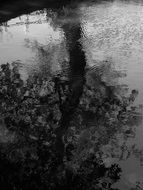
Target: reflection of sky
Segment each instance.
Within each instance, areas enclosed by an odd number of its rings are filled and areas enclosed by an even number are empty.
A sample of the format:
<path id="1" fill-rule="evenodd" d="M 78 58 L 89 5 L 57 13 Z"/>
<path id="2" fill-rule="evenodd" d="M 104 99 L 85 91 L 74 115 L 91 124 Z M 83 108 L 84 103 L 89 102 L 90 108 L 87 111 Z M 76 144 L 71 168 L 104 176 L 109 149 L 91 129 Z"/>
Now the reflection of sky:
<path id="1" fill-rule="evenodd" d="M 126 79 L 120 81 L 125 81 L 132 89 L 135 88 L 139 89 L 140 95 L 136 103 L 143 102 L 143 90 L 142 86 L 143 64 L 143 56 L 142 58 L 143 52 L 143 6 L 136 4 L 132 4 L 126 3 L 128 4 L 116 2 L 114 3 L 110 3 L 99 5 L 92 6 L 84 10 L 84 23 L 86 23 L 85 32 L 86 30 L 87 39 L 85 39 L 85 45 L 87 50 L 89 54 L 88 59 L 91 65 L 93 64 L 93 60 L 104 60 L 110 57 L 112 57 L 116 67 L 121 70 L 126 70 L 127 74 Z"/>
<path id="2" fill-rule="evenodd" d="M 127 74 L 127 77 L 120 80 L 120 82 L 128 84 L 131 89 L 139 89 L 139 95 L 135 103 L 138 104 L 142 104 L 143 100 L 143 87 L 142 83 L 143 69 L 143 6 L 136 4 L 127 4 L 119 3 L 115 2 L 87 7 L 82 6 L 81 11 L 82 13 L 81 18 L 85 34 L 85 38 L 83 38 L 83 43 L 85 47 L 88 63 L 92 65 L 96 61 L 104 60 L 111 57 L 114 63 L 116 68 L 120 70 L 126 70 Z M 0 35 L 0 63 L 10 62 L 20 59 L 23 63 L 28 64 L 33 63 L 35 52 L 25 46 L 25 39 L 29 39 L 32 41 L 36 40 L 42 45 L 47 46 L 52 43 L 54 44 L 58 44 L 61 42 L 62 38 L 60 29 L 54 30 L 48 22 L 43 21 L 43 24 L 36 24 L 12 26 L 7 28 L 7 32 L 3 27 L 3 31 Z M 121 166 L 125 169 L 123 170 L 124 176 L 120 184 L 121 188 L 124 189 L 131 184 L 130 182 L 137 178 L 143 177 L 142 169 L 136 159 L 132 157 L 126 162 L 121 162 Z M 19 18 L 13 19 L 7 23 L 11 25 L 17 22 L 24 22 L 31 21 L 41 20 L 45 20 L 45 15 L 39 16 L 32 15 L 28 17 L 26 16 L 22 16 Z M 139 149 L 143 149 L 143 143 L 142 139 L 143 135 L 143 129 L 141 125 L 137 130 L 135 140 L 131 143 L 135 143 Z M 123 188 L 122 184 L 123 182 L 127 181 L 127 183 Z M 57 57 L 55 54 L 55 60 Z"/>
<path id="3" fill-rule="evenodd" d="M 31 50 L 25 46 L 25 39 L 28 39 L 32 41 L 37 40 L 40 44 L 41 45 L 46 45 L 50 43 L 52 43 L 56 44 L 60 42 L 60 30 L 58 30 L 54 31 L 52 27 L 51 27 L 49 23 L 35 24 L 31 24 L 27 26 L 26 24 L 17 24 L 22 22 L 26 22 L 27 16 L 21 16 L 20 18 L 12 19 L 12 20 L 8 22 L 9 27 L 7 28 L 1 27 L 4 29 L 3 30 L 0 34 L 0 63 L 11 62 L 17 60 L 21 60 L 23 63 L 30 64 L 35 55 Z M 30 16 L 29 19 L 30 22 L 34 22 L 36 20 L 34 16 Z"/>
<path id="4" fill-rule="evenodd" d="M 142 179 L 143 173 L 142 166 L 141 168 L 139 162 L 136 161 L 136 158 L 133 157 L 128 159 L 128 162 L 124 162 L 124 161 L 120 163 L 121 167 L 124 168 L 123 171 L 121 178 L 121 180 L 114 185 L 120 189 L 121 190 L 125 190 L 123 189 L 130 190 L 131 190 L 131 187 L 134 187 L 136 183 L 136 181 L 138 181 L 143 182 L 143 177 Z"/>

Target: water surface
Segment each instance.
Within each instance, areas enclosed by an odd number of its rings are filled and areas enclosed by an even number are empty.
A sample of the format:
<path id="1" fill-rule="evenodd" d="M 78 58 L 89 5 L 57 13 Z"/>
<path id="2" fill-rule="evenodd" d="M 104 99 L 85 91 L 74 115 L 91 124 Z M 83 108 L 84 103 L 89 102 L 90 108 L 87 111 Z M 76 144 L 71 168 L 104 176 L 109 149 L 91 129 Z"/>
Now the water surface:
<path id="1" fill-rule="evenodd" d="M 137 97 L 132 106 L 137 106 L 139 112 L 142 117 L 143 88 L 143 79 L 143 8 L 142 4 L 132 2 L 128 3 L 116 1 L 112 3 L 90 4 L 91 5 L 81 4 L 76 11 L 82 26 L 83 36 L 81 43 L 86 54 L 87 62 L 88 66 L 100 66 L 102 62 L 107 60 L 112 63 L 112 65 L 116 71 L 122 71 L 124 77 L 119 79 L 114 77 L 110 71 L 110 69 L 105 72 L 103 79 L 109 85 L 125 84 L 128 88 L 128 94 L 135 89 L 139 92 Z M 43 10 L 41 11 L 34 12 L 28 15 L 23 15 L 17 18 L 8 21 L 0 26 L 0 63 L 19 61 L 22 65 L 22 72 L 23 78 L 27 76 L 31 68 L 38 68 L 39 63 L 45 65 L 50 62 L 53 71 L 60 70 L 60 65 L 64 60 L 68 61 L 68 51 L 66 48 L 66 42 L 62 26 L 64 22 L 74 22 L 74 18 L 61 15 L 57 17 L 57 13 L 52 13 L 52 20 L 48 15 L 48 10 Z M 121 180 L 114 185 L 122 190 L 123 189 L 129 189 L 135 186 L 136 182 L 139 181 L 143 183 L 143 159 L 142 155 L 143 149 L 143 123 L 139 121 L 139 124 L 132 124 L 133 136 L 129 136 L 124 140 L 124 131 L 118 131 L 108 142 L 108 144 L 101 144 L 101 147 L 105 153 L 110 150 L 110 154 L 103 159 L 105 164 L 110 165 L 113 163 L 118 163 L 122 169 Z M 114 136 L 118 141 L 117 146 L 114 144 Z M 125 126 L 128 128 L 131 126 Z"/>

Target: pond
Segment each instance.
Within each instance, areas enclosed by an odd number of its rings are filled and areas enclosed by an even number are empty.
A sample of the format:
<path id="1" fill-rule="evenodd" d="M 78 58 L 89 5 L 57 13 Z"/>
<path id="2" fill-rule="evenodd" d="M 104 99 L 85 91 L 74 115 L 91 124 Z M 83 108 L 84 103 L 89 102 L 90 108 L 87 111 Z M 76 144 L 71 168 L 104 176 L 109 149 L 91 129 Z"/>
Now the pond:
<path id="1" fill-rule="evenodd" d="M 93 82 L 96 88 L 104 88 L 103 82 L 108 87 L 114 88 L 115 94 L 120 100 L 122 96 L 127 100 L 133 98 L 132 103 L 127 103 L 125 117 L 121 123 L 114 123 L 118 129 L 113 132 L 101 126 L 97 129 L 96 133 L 99 146 L 102 153 L 102 160 L 107 168 L 113 164 L 118 164 L 122 171 L 120 180 L 113 184 L 112 188 L 117 188 L 121 190 L 143 189 L 143 125 L 142 121 L 143 107 L 143 88 L 142 84 L 143 68 L 143 4 L 132 1 L 126 2 L 115 1 L 113 2 L 95 3 L 89 4 L 83 3 L 78 5 L 78 9 L 74 10 L 69 7 L 64 9 L 64 14 L 46 9 L 35 11 L 30 14 L 20 16 L 12 19 L 0 25 L 0 64 L 16 62 L 20 64 L 21 79 L 26 80 L 34 72 L 40 69 L 39 65 L 50 70 L 51 73 L 56 73 L 62 69 L 62 63 L 69 61 L 68 49 L 66 45 L 66 39 L 63 27 L 65 23 L 81 22 L 82 36 L 80 42 L 85 53 L 88 67 L 94 68 L 98 76 L 101 70 L 102 76 L 102 82 L 97 80 Z M 130 121 L 126 122 L 128 114 L 130 114 Z M 102 142 L 99 137 L 100 135 L 104 137 Z M 117 112 L 115 107 L 113 115 Z"/>

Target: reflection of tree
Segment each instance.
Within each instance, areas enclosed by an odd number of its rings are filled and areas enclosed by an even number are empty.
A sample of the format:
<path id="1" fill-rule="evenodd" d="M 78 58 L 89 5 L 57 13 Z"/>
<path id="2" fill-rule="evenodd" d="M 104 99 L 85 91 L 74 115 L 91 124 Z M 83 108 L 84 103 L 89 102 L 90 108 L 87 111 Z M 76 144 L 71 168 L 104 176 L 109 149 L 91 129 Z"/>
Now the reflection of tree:
<path id="1" fill-rule="evenodd" d="M 98 136 L 89 140 L 83 130 L 85 128 L 80 124 L 74 129 L 76 123 L 74 119 L 79 116 L 79 122 L 82 118 L 82 109 L 79 107 L 76 112 L 74 118 L 72 117 L 69 122 L 68 133 L 65 133 L 64 142 L 65 149 L 62 153 L 64 157 L 64 169 L 59 161 L 58 152 L 59 145 L 55 144 L 57 130 L 61 124 L 62 110 L 60 107 L 59 91 L 61 91 L 61 97 L 64 103 L 65 102 L 64 98 L 68 95 L 69 87 L 63 88 L 58 88 L 58 91 L 54 92 L 55 83 L 55 79 L 50 77 L 46 78 L 44 76 L 35 74 L 28 79 L 26 83 L 22 81 L 19 74 L 17 65 L 15 63 L 11 70 L 9 64 L 1 66 L 0 82 L 1 110 L 1 127 L 6 127 L 10 132 L 8 137 L 14 139 L 3 144 L 1 140 L 1 160 L 0 165 L 2 173 L 2 177 L 0 178 L 0 182 L 5 188 L 14 189 L 27 189 L 31 188 L 38 189 L 46 189 L 44 188 L 58 189 L 62 188 L 67 189 L 109 189 L 111 185 L 117 181 L 120 177 L 120 169 L 118 165 L 113 165 L 110 167 L 106 167 L 102 161 L 102 157 L 98 157 L 98 144 L 96 149 L 97 153 L 92 150 L 92 145 L 98 138 Z M 59 164 L 55 174 L 52 172 L 55 171 L 54 164 Z M 63 86 L 64 86 L 64 79 L 58 78 L 59 82 L 61 81 Z M 91 128 L 89 132 L 93 133 L 96 129 Z M 77 150 L 79 154 L 77 156 Z M 81 136 L 81 131 L 83 135 Z"/>
<path id="2" fill-rule="evenodd" d="M 79 23 L 73 23 L 67 24 L 65 23 L 63 27 L 67 41 L 67 46 L 69 53 L 69 67 L 67 73 L 63 71 L 57 75 L 53 76 L 51 65 L 52 52 L 55 51 L 54 47 L 47 49 L 37 42 L 26 41 L 26 45 L 30 47 L 36 52 L 37 62 L 39 63 L 37 71 L 24 83 L 21 79 L 16 65 L 11 69 L 9 64 L 1 66 L 0 81 L 1 111 L 0 109 L 2 126 L 9 130 L 8 137 L 13 139 L 11 143 L 4 145 L 1 142 L 1 160 L 2 176 L 0 179 L 0 183 L 11 189 L 40 189 L 48 189 L 94 189 L 114 189 L 110 186 L 120 179 L 121 168 L 116 164 L 107 163 L 110 157 L 121 159 L 127 159 L 135 149 L 134 145 L 130 149 L 127 145 L 127 140 L 134 137 L 134 126 L 140 123 L 141 117 L 136 107 L 131 106 L 139 92 L 135 89 L 127 96 L 125 92 L 124 86 L 118 85 L 118 78 L 125 75 L 115 70 L 112 66 L 111 60 L 103 62 L 97 67 L 86 69 L 86 62 L 84 53 L 81 47 L 80 40 L 82 33 L 81 27 Z M 4 171 L 3 167 L 9 166 L 9 170 Z M 122 144 L 118 141 L 118 137 L 122 139 Z M 15 171 L 14 175 L 11 175 L 13 169 Z M 62 64 L 62 69 L 64 70 L 64 64 Z M 18 162 L 18 169 L 16 166 Z"/>
<path id="3" fill-rule="evenodd" d="M 133 152 L 134 144 L 129 148 L 126 144 L 129 138 L 134 138 L 135 134 L 134 127 L 141 124 L 142 116 L 139 107 L 132 107 L 132 104 L 138 94 L 138 90 L 132 90 L 128 96 L 122 92 L 123 88 L 117 84 L 114 86 L 107 85 L 105 82 L 101 81 L 103 77 L 104 73 L 102 74 L 100 70 L 100 77 L 95 72 L 95 77 L 89 80 L 89 84 L 91 84 L 93 79 L 97 82 L 98 81 L 99 88 L 97 90 L 97 84 L 94 88 L 87 84 L 86 91 L 87 96 L 84 96 L 85 111 L 84 118 L 87 118 L 83 122 L 89 127 L 95 126 L 100 126 L 99 131 L 97 127 L 96 134 L 98 132 L 99 140 L 103 146 L 104 145 L 108 144 L 107 153 L 107 157 L 117 157 L 121 159 L 123 158 L 124 153 L 127 154 L 127 158 Z M 118 73 L 118 75 L 113 74 L 110 76 L 119 77 L 123 75 Z M 114 70 L 110 71 L 110 72 L 114 73 Z M 95 94 L 99 96 L 97 98 Z M 93 107 L 93 105 L 96 106 L 97 107 Z M 109 63 L 108 68 L 109 70 Z M 87 98 L 85 98 L 88 97 L 88 101 Z M 105 70 L 105 65 L 104 68 Z M 83 101 L 82 104 L 83 106 Z M 89 123 L 88 121 L 89 118 Z M 122 141 L 122 146 L 121 144 Z"/>
<path id="4" fill-rule="evenodd" d="M 51 51 L 45 50 L 41 45 L 36 42 L 32 43 L 33 50 L 36 50 L 39 63 L 40 71 L 29 78 L 25 84 L 21 79 L 16 65 L 11 70 L 9 64 L 2 65 L 0 74 L 1 120 L 1 125 L 9 130 L 9 138 L 14 137 L 12 143 L 6 144 L 1 143 L 1 173 L 0 183 L 7 189 L 42 189 L 97 189 L 114 189 L 110 186 L 120 179 L 121 168 L 116 164 L 112 165 L 106 163 L 109 157 L 123 159 L 127 159 L 134 150 L 135 154 L 135 147 L 128 148 L 127 143 L 128 139 L 134 137 L 134 126 L 141 123 L 141 117 L 136 107 L 131 107 L 138 93 L 135 89 L 126 97 L 122 92 L 123 88 L 121 85 L 111 84 L 112 80 L 121 76 L 120 73 L 111 68 L 108 62 L 92 70 L 89 68 L 85 74 L 86 61 L 84 53 L 79 42 L 82 34 L 81 27 L 79 23 L 74 24 L 72 23 L 63 25 L 70 58 L 69 62 L 70 68 L 68 71 L 68 78 L 60 74 L 54 77 L 51 75 L 51 66 L 50 62 L 51 56 Z M 118 137 L 122 137 L 122 145 L 118 142 Z M 30 24 L 27 18 L 27 27 Z M 31 46 L 31 41 L 26 43 Z M 111 76 L 111 80 L 106 80 Z"/>
<path id="5" fill-rule="evenodd" d="M 72 161 L 77 167 L 81 163 L 83 159 L 91 153 L 95 153 L 99 157 L 109 166 L 111 158 L 118 158 L 118 160 L 123 160 L 129 158 L 134 152 L 136 146 L 128 144 L 128 140 L 134 138 L 135 134 L 135 127 L 141 124 L 142 116 L 139 107 L 132 107 L 132 103 L 133 103 L 138 93 L 138 90 L 132 90 L 130 94 L 123 93 L 122 91 L 127 92 L 123 89 L 124 85 L 118 85 L 112 86 L 104 81 L 104 71 L 107 69 L 105 64 L 102 71 L 102 66 L 95 68 L 91 71 L 90 68 L 87 74 L 87 82 L 84 88 L 83 96 L 80 101 L 80 104 L 73 120 L 71 124 L 72 128 L 69 133 L 74 135 L 76 150 L 73 154 L 74 156 Z M 111 66 L 110 71 L 113 77 L 112 80 L 116 77 L 123 77 L 122 73 L 118 73 L 112 69 Z M 71 142 L 71 136 L 69 136 L 67 141 Z M 107 67 L 109 70 L 110 64 L 108 63 Z"/>
<path id="6" fill-rule="evenodd" d="M 38 189 L 39 184 L 42 190 L 46 188 L 57 189 L 63 188 L 68 189 L 114 189 L 110 186 L 120 179 L 120 174 L 121 170 L 118 164 L 114 164 L 108 163 L 110 158 L 127 159 L 134 150 L 135 154 L 135 146 L 127 147 L 127 140 L 134 137 L 134 125 L 140 124 L 141 118 L 139 112 L 139 108 L 131 106 L 138 92 L 134 90 L 127 96 L 123 86 L 118 85 L 117 79 L 115 84 L 110 85 L 110 81 L 117 78 L 124 76 L 113 69 L 111 63 L 105 61 L 101 66 L 87 69 L 85 74 L 86 82 L 83 86 L 83 93 L 80 92 L 80 98 L 77 91 L 77 98 L 76 95 L 77 88 L 72 92 L 72 86 L 80 79 L 76 77 L 73 83 L 71 73 L 69 73 L 71 78 L 68 78 L 66 72 L 62 72 L 55 76 L 46 74 L 50 69 L 45 72 L 42 69 L 29 77 L 25 83 L 21 80 L 18 69 L 17 63 L 13 63 L 12 70 L 9 64 L 1 66 L 0 81 L 1 111 L 1 125 L 3 130 L 7 129 L 6 138 L 1 139 L 1 165 L 2 177 L 0 181 L 6 188 L 13 189 L 26 189 L 31 188 Z M 65 106 L 65 103 L 73 104 L 74 97 L 79 99 L 72 109 Z M 105 81 L 106 73 L 109 73 L 112 80 Z M 57 131 L 62 133 L 62 138 L 58 139 Z M 68 125 L 66 131 L 62 131 L 65 124 Z M 11 168 L 5 171 L 3 167 L 7 167 Z M 73 92 L 74 96 L 69 97 Z M 119 143 L 122 137 L 122 144 Z M 13 169 L 15 173 L 11 175 Z M 63 150 L 59 151 L 62 146 Z M 18 168 L 15 166 L 19 164 Z M 71 113 L 70 117 L 67 116 Z"/>

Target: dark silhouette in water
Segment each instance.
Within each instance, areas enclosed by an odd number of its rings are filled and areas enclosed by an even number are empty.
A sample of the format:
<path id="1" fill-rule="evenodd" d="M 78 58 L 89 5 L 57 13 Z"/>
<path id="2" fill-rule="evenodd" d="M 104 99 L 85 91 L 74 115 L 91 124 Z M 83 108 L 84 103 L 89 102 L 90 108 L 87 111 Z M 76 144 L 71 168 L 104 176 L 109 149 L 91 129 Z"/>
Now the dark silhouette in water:
<path id="1" fill-rule="evenodd" d="M 112 115 L 112 111 L 114 111 L 114 105 L 119 108 L 121 108 L 120 104 L 117 103 L 118 97 L 110 101 L 110 97 L 104 98 L 104 96 L 93 99 L 88 95 L 89 90 L 93 96 L 97 94 L 97 89 L 87 89 L 85 84 L 82 98 L 87 101 L 87 106 L 90 102 L 94 104 L 84 107 L 84 103 L 79 104 L 79 100 L 82 89 L 82 85 L 85 81 L 84 76 L 84 72 L 76 74 L 76 78 L 84 82 L 77 84 L 78 88 L 74 87 L 74 76 L 72 76 L 72 70 L 69 70 L 70 84 L 67 95 L 61 95 L 66 97 L 61 103 L 59 100 L 55 104 L 55 97 L 59 98 L 57 91 L 56 96 L 51 90 L 50 93 L 51 104 L 48 100 L 42 103 L 39 101 L 40 93 L 39 96 L 36 92 L 32 95 L 33 90 L 35 90 L 36 85 L 38 89 L 44 87 L 44 76 L 38 75 L 39 79 L 33 80 L 31 84 L 27 83 L 25 87 L 18 75 L 18 73 L 13 72 L 17 69 L 11 69 L 9 64 L 5 65 L 2 65 L 0 73 L 1 95 L 4 101 L 0 102 L 2 110 L 0 110 L 5 120 L 5 124 L 8 130 L 16 133 L 17 137 L 19 137 L 19 141 L 4 145 L 0 143 L 1 148 L 0 155 L 0 163 L 1 171 L 0 184 L 9 189 L 34 189 L 41 190 L 50 189 L 54 190 L 59 189 L 65 189 L 76 190 L 80 189 L 84 190 L 101 189 L 115 189 L 110 186 L 120 179 L 121 168 L 116 164 L 107 167 L 103 163 L 104 159 L 100 155 L 100 148 L 109 142 L 114 135 L 122 128 L 122 125 L 127 125 L 128 121 L 124 121 L 124 115 L 128 116 L 128 112 L 121 114 L 120 120 L 115 120 L 116 116 Z M 66 147 L 62 137 L 68 136 L 67 131 L 70 132 L 73 124 L 75 133 L 69 137 L 79 138 L 77 140 L 72 139 L 69 143 L 67 138 Z M 57 109 L 60 109 L 61 114 L 59 118 L 55 119 Z M 33 99 L 30 97 L 24 100 L 25 94 L 23 90 L 33 97 Z M 99 111 L 100 120 L 98 124 L 95 120 Z M 74 95 L 75 91 L 78 91 L 79 86 L 81 88 L 78 96 Z M 73 118 L 73 113 L 76 109 L 78 117 Z M 136 90 L 132 90 L 131 94 L 137 94 Z M 115 119 L 112 124 L 109 118 Z M 91 150 L 90 146 L 94 146 L 94 150 Z M 83 122 L 80 122 L 80 117 L 82 118 Z M 15 92 L 15 97 L 11 92 Z M 89 118 L 85 117 L 88 113 Z M 98 105 L 100 106 L 100 110 L 98 110 Z M 109 117 L 105 117 L 107 113 Z M 43 81 L 42 84 L 38 81 Z M 65 104 L 69 106 L 65 107 L 64 108 Z M 93 141 L 95 144 L 91 145 Z M 86 111 L 84 116 L 84 110 Z"/>
<path id="2" fill-rule="evenodd" d="M 80 22 L 76 23 L 67 23 L 62 27 L 64 31 L 66 37 L 69 54 L 70 59 L 69 66 L 70 66 L 69 73 L 69 93 L 67 96 L 66 100 L 62 103 L 60 92 L 60 90 L 58 86 L 56 88 L 58 87 L 58 91 L 61 104 L 60 107 L 62 114 L 62 116 L 60 122 L 60 126 L 57 130 L 56 135 L 57 133 L 57 140 L 56 144 L 59 148 L 57 149 L 59 154 L 59 158 L 63 159 L 64 147 L 63 140 L 62 140 L 68 128 L 72 115 L 77 107 L 79 103 L 79 100 L 82 94 L 83 90 L 83 86 L 85 81 L 84 78 L 84 72 L 86 64 L 85 55 L 81 47 L 81 45 L 79 41 L 82 35 L 81 36 L 82 32 L 81 29 Z M 22 14 L 30 12 L 38 9 L 45 8 L 51 8 L 54 10 L 58 10 L 63 8 L 63 6 L 68 6 L 70 5 L 71 7 L 76 9 L 77 6 L 76 3 L 83 2 L 83 0 L 74 0 L 76 1 L 66 0 L 62 1 L 58 0 L 51 0 L 53 1 L 47 0 L 43 0 L 39 2 L 38 0 L 30 1 L 31 0 L 21 1 L 13 1 L 13 4 L 8 5 L 10 1 L 6 0 L 8 1 L 1 1 L 0 4 L 1 8 L 0 17 L 0 22 L 5 22 L 9 19 L 13 17 L 19 16 Z M 47 100 L 48 102 L 48 96 L 44 97 L 41 97 L 40 101 L 43 103 Z"/>
<path id="3" fill-rule="evenodd" d="M 2 177 L 0 179 L 0 184 L 5 186 L 5 189 L 37 189 L 44 190 L 49 188 L 54 190 L 57 189 L 83 190 L 100 189 L 114 189 L 110 186 L 115 182 L 120 179 L 120 174 L 121 170 L 119 166 L 115 164 L 110 167 L 105 167 L 103 163 L 98 163 L 98 160 L 95 155 L 91 153 L 86 159 L 82 161 L 79 169 L 77 173 L 75 173 L 64 165 L 65 156 L 67 161 L 72 161 L 72 151 L 75 147 L 72 143 L 65 147 L 64 137 L 65 137 L 74 113 L 78 107 L 80 99 L 83 93 L 83 87 L 85 83 L 85 71 L 86 61 L 84 52 L 79 41 L 82 36 L 82 32 L 80 23 L 66 23 L 63 27 L 67 41 L 67 45 L 70 59 L 69 79 L 66 84 L 57 77 L 55 77 L 55 93 L 57 93 L 59 98 L 59 108 L 61 112 L 61 116 L 57 127 L 53 130 L 56 136 L 54 140 L 49 141 L 46 145 L 44 144 L 51 132 L 46 133 L 47 128 L 50 126 L 46 122 L 46 130 L 40 131 L 43 129 L 44 121 L 39 120 L 46 115 L 46 120 L 51 120 L 55 125 L 53 117 L 52 109 L 49 111 L 47 105 L 47 109 L 50 113 L 44 112 L 44 105 L 46 108 L 46 103 L 48 104 L 51 94 L 44 97 L 41 97 L 32 104 L 31 101 L 25 103 L 25 108 L 28 104 L 28 110 L 29 110 L 31 103 L 34 109 L 32 111 L 38 115 L 30 115 L 30 121 L 29 123 L 22 118 L 20 121 L 15 122 L 18 117 L 15 118 L 15 112 L 17 111 L 19 115 L 19 108 L 13 109 L 15 111 L 10 113 L 10 117 L 4 117 L 8 127 L 12 128 L 16 127 L 20 135 L 25 138 L 27 137 L 30 146 L 33 142 L 33 147 L 37 146 L 37 157 L 33 158 L 31 152 L 23 156 L 24 158 L 17 168 L 16 159 L 12 162 L 7 160 L 9 159 L 0 155 L 0 165 L 2 173 Z M 114 95 L 112 87 L 106 85 L 106 83 L 102 81 L 98 81 L 100 86 L 104 88 L 106 96 L 101 105 L 100 104 L 95 112 L 89 111 L 89 116 L 92 114 L 100 117 L 101 120 L 104 120 L 104 113 L 110 111 L 110 105 L 120 105 L 120 101 Z M 29 139 L 29 134 L 33 129 L 33 125 L 35 131 L 38 130 L 38 137 L 31 137 L 35 140 L 31 141 Z M 65 85 L 68 86 L 68 93 L 63 101 L 61 92 L 65 90 Z M 131 101 L 134 101 L 137 91 L 132 91 Z M 32 3 L 38 3 L 38 1 L 25 1 L 22 6 L 24 7 L 26 2 Z M 63 6 L 63 4 L 58 1 L 55 7 Z M 88 139 L 82 139 L 83 144 L 88 143 Z M 16 101 L 17 96 L 10 94 L 11 97 Z M 62 177 L 60 171 L 66 171 L 62 180 Z M 36 107 L 39 100 L 40 102 L 40 109 Z M 10 174 L 15 170 L 15 176 Z M 34 123 L 38 116 L 38 120 L 36 124 Z M 45 139 L 43 138 L 43 134 L 47 135 Z M 36 10 L 38 5 L 34 4 Z M 97 186 L 97 184 L 99 179 L 101 180 Z M 3 65 L 1 69 L 5 70 Z M 109 181 L 105 181 L 107 177 Z M 9 15 L 4 18 L 7 19 Z M 91 184 L 95 186 L 90 187 Z M 15 75 L 19 78 L 18 74 Z M 98 115 L 99 111 L 101 114 Z M 34 144 L 33 141 L 37 142 Z M 19 150 L 18 154 L 20 154 Z"/>
<path id="4" fill-rule="evenodd" d="M 69 126 L 70 122 L 75 111 L 79 104 L 79 101 L 81 96 L 83 92 L 83 88 L 85 81 L 85 70 L 86 62 L 85 55 L 81 47 L 81 45 L 79 41 L 81 37 L 82 32 L 81 30 L 80 23 L 78 24 L 72 23 L 72 27 L 71 28 L 71 24 L 67 23 L 63 28 L 67 40 L 67 44 L 70 58 L 70 64 L 69 62 L 70 67 L 69 72 L 69 92 L 65 100 L 60 107 L 62 115 L 61 118 L 59 125 L 56 132 L 57 137 L 56 140 L 55 144 L 56 150 L 58 157 L 59 162 L 63 162 L 65 147 L 63 140 L 64 135 L 65 136 Z M 59 165 L 59 163 L 56 164 Z"/>

